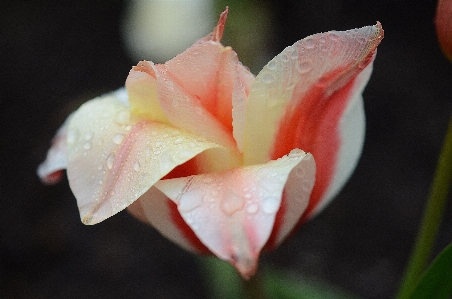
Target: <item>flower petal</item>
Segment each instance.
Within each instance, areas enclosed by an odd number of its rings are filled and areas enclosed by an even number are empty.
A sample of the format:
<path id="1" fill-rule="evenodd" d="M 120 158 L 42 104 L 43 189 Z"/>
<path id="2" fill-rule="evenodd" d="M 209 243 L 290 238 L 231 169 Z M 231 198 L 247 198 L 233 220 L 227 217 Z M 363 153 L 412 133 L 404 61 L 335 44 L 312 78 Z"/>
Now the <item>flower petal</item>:
<path id="1" fill-rule="evenodd" d="M 40 164 L 37 171 L 38 175 L 43 183 L 48 184 L 54 184 L 58 183 L 61 179 L 63 175 L 63 170 L 67 168 L 66 149 L 66 143 L 67 133 L 68 127 L 72 117 L 71 113 L 61 127 L 58 130 L 55 136 L 52 141 L 52 145 L 47 153 L 46 160 Z"/>
<path id="2" fill-rule="evenodd" d="M 184 221 L 178 211 L 175 203 L 159 190 L 153 186 L 127 209 L 132 215 L 156 228 L 162 235 L 183 248 L 191 252 L 199 254 L 205 254 L 210 252 L 200 241 L 189 227 Z"/>
<path id="3" fill-rule="evenodd" d="M 204 139 L 157 122 L 149 121 L 130 113 L 129 108 L 112 95 L 107 95 L 87 102 L 75 112 L 69 125 L 67 136 L 68 156 L 68 175 L 70 186 L 77 200 L 82 220 L 86 224 L 95 224 L 121 211 L 133 202 L 144 193 L 156 182 L 177 166 L 184 163 L 205 150 L 220 146 Z"/>
<path id="4" fill-rule="evenodd" d="M 382 25 L 377 25 L 341 32 L 331 32 L 310 36 L 287 48 L 266 65 L 256 78 L 249 96 L 247 110 L 254 113 L 248 113 L 245 135 L 244 158 L 245 164 L 261 163 L 267 159 L 278 157 L 294 148 L 300 148 L 313 154 L 317 164 L 317 179 L 307 211 L 310 216 L 320 202 L 328 202 L 340 188 L 352 172 L 361 151 L 364 133 L 364 110 L 360 95 L 369 78 L 377 46 L 383 37 Z"/>
<path id="5" fill-rule="evenodd" d="M 165 123 L 169 123 L 163 111 L 160 106 L 157 89 L 157 82 L 153 68 L 153 62 L 141 61 L 138 65 L 132 68 L 126 81 L 126 88 L 129 96 L 129 100 L 132 112 L 136 114 L 143 114 L 148 119 Z"/>
<path id="6" fill-rule="evenodd" d="M 155 72 L 158 84 L 158 93 L 161 106 L 171 124 L 176 127 L 202 137 L 231 149 L 235 149 L 235 142 L 232 136 L 232 132 L 228 131 L 211 113 L 206 110 L 201 101 L 196 94 L 190 94 L 180 85 L 178 81 L 168 74 L 164 65 L 155 65 Z"/>
<path id="7" fill-rule="evenodd" d="M 278 242 L 296 223 L 306 207 L 314 181 L 315 173 L 315 164 L 311 155 L 295 149 L 288 155 L 264 164 L 232 169 L 220 172 L 159 181 L 155 186 L 176 204 L 181 216 L 203 244 L 212 252 L 221 259 L 231 262 L 245 278 L 251 277 L 256 270 L 259 253 L 269 238 L 272 231 L 277 213 L 280 207 L 284 189 L 289 208 L 293 209 L 282 216 L 282 222 L 288 220 L 288 226 L 281 225 L 277 236 Z M 298 181 L 298 186 L 293 183 L 294 179 Z M 286 184 L 289 179 L 290 185 Z"/>

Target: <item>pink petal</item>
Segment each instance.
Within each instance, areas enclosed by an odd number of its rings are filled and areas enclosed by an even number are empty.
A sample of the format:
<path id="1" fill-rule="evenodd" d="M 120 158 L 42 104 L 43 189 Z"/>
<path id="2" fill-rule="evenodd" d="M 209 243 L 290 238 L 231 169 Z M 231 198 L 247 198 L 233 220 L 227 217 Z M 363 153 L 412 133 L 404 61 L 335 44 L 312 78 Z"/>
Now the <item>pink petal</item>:
<path id="1" fill-rule="evenodd" d="M 82 220 L 86 224 L 95 224 L 121 211 L 143 194 L 156 182 L 177 166 L 184 163 L 205 150 L 218 147 L 218 145 L 193 135 L 157 122 L 145 120 L 130 113 L 129 108 L 120 102 L 116 97 L 108 95 L 90 101 L 81 106 L 74 114 L 68 128 L 67 146 L 68 158 L 68 177 L 71 188 L 77 200 Z"/>
<path id="2" fill-rule="evenodd" d="M 155 227 L 162 235 L 188 251 L 199 254 L 205 254 L 210 252 L 199 240 L 189 226 L 185 223 L 177 209 L 176 204 L 160 191 L 156 188 L 152 187 L 135 202 L 130 206 L 128 207 L 128 211 L 134 216 L 143 221 Z"/>
<path id="3" fill-rule="evenodd" d="M 154 68 L 158 84 L 158 91 L 160 104 L 168 119 L 171 124 L 176 127 L 207 139 L 233 150 L 235 149 L 235 141 L 232 136 L 232 132 L 227 129 L 216 117 L 206 110 L 200 98 L 195 94 L 187 92 L 179 83 L 180 81 L 174 79 L 166 70 L 165 66 L 157 64 Z"/>
<path id="4" fill-rule="evenodd" d="M 343 32 L 331 32 L 314 35 L 302 40 L 287 48 L 266 65 L 256 78 L 248 99 L 248 111 L 245 135 L 244 158 L 246 164 L 260 163 L 270 158 L 278 157 L 294 148 L 300 148 L 313 154 L 317 164 L 317 179 L 306 215 L 311 215 L 320 202 L 327 203 L 348 178 L 357 162 L 362 148 L 364 129 L 364 112 L 362 106 L 361 93 L 369 78 L 377 46 L 383 37 L 383 31 L 379 22 L 377 25 Z"/>
<path id="5" fill-rule="evenodd" d="M 277 213 L 280 208 L 283 189 L 286 200 L 286 213 L 280 216 L 277 233 L 275 233 L 275 243 L 280 241 L 293 227 L 299 219 L 307 205 L 310 193 L 314 183 L 315 171 L 315 164 L 311 155 L 295 149 L 288 155 L 265 164 L 232 169 L 221 172 L 159 181 L 155 186 L 176 204 L 181 216 L 201 242 L 213 253 L 221 259 L 231 262 L 245 279 L 251 277 L 256 270 L 258 257 L 261 250 L 268 240 L 273 229 Z M 151 204 L 143 203 L 147 200 L 141 200 L 142 206 L 147 205 L 147 209 L 155 211 Z M 154 223 L 157 228 L 163 225 Z"/>

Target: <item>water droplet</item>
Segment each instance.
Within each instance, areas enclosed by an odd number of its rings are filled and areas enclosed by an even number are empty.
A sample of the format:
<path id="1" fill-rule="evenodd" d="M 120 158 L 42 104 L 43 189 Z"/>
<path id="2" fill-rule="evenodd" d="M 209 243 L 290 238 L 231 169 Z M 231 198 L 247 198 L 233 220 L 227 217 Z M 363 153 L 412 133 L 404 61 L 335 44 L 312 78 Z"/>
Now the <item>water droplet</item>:
<path id="1" fill-rule="evenodd" d="M 334 41 L 338 40 L 338 35 L 334 33 L 329 33 L 328 37 L 332 40 Z"/>
<path id="2" fill-rule="evenodd" d="M 308 60 L 302 62 L 297 65 L 297 70 L 298 68 L 299 73 L 304 73 L 309 72 L 312 68 L 312 62 Z"/>
<path id="3" fill-rule="evenodd" d="M 100 170 L 102 170 L 102 165 L 98 165 L 97 169 Z"/>
<path id="4" fill-rule="evenodd" d="M 298 158 L 302 156 L 304 152 L 302 150 L 295 148 L 297 149 L 292 149 L 288 155 L 289 158 Z"/>
<path id="5" fill-rule="evenodd" d="M 130 112 L 127 110 L 121 110 L 116 114 L 115 119 L 115 120 L 118 124 L 123 125 L 127 124 L 129 122 L 130 118 Z"/>
<path id="6" fill-rule="evenodd" d="M 253 203 L 249 205 L 246 208 L 246 212 L 250 214 L 255 214 L 259 209 L 259 207 L 257 203 Z"/>
<path id="7" fill-rule="evenodd" d="M 91 149 L 92 144 L 90 143 L 92 142 L 88 141 L 84 143 L 83 146 L 84 149 L 87 150 Z"/>
<path id="8" fill-rule="evenodd" d="M 106 160 L 106 164 L 108 169 L 112 169 L 113 167 L 115 157 L 113 153 L 112 153 L 110 154 L 109 154 Z"/>
<path id="9" fill-rule="evenodd" d="M 181 197 L 180 202 L 178 206 L 179 211 L 182 212 L 188 212 L 193 210 L 202 204 L 202 197 L 194 195 L 188 195 L 188 197 L 185 193 L 184 196 Z"/>
<path id="10" fill-rule="evenodd" d="M 304 42 L 304 46 L 308 49 L 314 48 L 316 43 L 314 39 L 312 38 L 307 38 Z"/>
<path id="11" fill-rule="evenodd" d="M 362 37 L 359 37 L 358 40 L 359 43 L 363 44 L 367 42 L 366 38 Z"/>
<path id="12" fill-rule="evenodd" d="M 161 147 L 163 144 L 163 142 L 159 141 L 158 140 L 155 144 L 156 147 Z"/>
<path id="13" fill-rule="evenodd" d="M 124 129 L 127 131 L 130 131 L 132 127 L 131 125 L 127 125 L 127 127 L 126 125 Z"/>
<path id="14" fill-rule="evenodd" d="M 140 161 L 135 161 L 133 164 L 133 169 L 138 172 L 139 171 L 140 171 L 141 166 L 139 162 Z"/>
<path id="15" fill-rule="evenodd" d="M 76 129 L 72 129 L 68 131 L 67 136 L 67 141 L 69 144 L 73 144 L 77 141 L 78 137 L 78 131 Z"/>
<path id="16" fill-rule="evenodd" d="M 233 192 L 232 191 L 230 192 L 226 192 L 225 195 L 226 197 L 222 200 L 221 204 L 221 208 L 227 215 L 231 215 L 235 213 L 236 211 L 241 210 L 244 206 L 245 202 L 243 198 L 237 195 Z"/>
<path id="17" fill-rule="evenodd" d="M 306 170 L 300 167 L 296 168 L 295 172 L 296 176 L 300 178 L 304 178 L 304 177 L 306 174 Z"/>
<path id="18" fill-rule="evenodd" d="M 275 60 L 270 61 L 267 65 L 268 69 L 273 70 L 275 70 L 277 68 L 277 64 Z"/>
<path id="19" fill-rule="evenodd" d="M 305 181 L 301 184 L 301 188 L 305 191 L 310 192 L 312 190 L 313 184 L 309 181 Z"/>
<path id="20" fill-rule="evenodd" d="M 276 213 L 278 210 L 280 206 L 280 200 L 276 197 L 266 197 L 265 199 L 264 197 L 262 204 L 262 208 L 265 213 Z"/>
<path id="21" fill-rule="evenodd" d="M 98 145 L 101 146 L 103 145 L 104 140 L 101 138 L 99 138 L 97 142 Z"/>
<path id="22" fill-rule="evenodd" d="M 252 197 L 253 196 L 249 193 L 247 193 L 243 196 L 248 199 Z"/>
<path id="23" fill-rule="evenodd" d="M 174 144 L 178 144 L 182 143 L 184 139 L 182 137 L 178 137 L 174 142 Z"/>
<path id="24" fill-rule="evenodd" d="M 274 81 L 274 77 L 273 74 L 269 73 L 264 73 L 262 78 L 263 82 L 269 84 L 273 82 Z"/>
<path id="25" fill-rule="evenodd" d="M 113 137 L 113 142 L 118 145 L 121 144 L 124 139 L 125 135 L 124 137 L 124 134 L 118 133 Z"/>
<path id="26" fill-rule="evenodd" d="M 280 61 L 287 62 L 289 61 L 289 55 L 291 54 L 290 52 L 286 53 L 284 51 L 281 55 L 280 59 L 282 60 Z"/>
<path id="27" fill-rule="evenodd" d="M 85 137 L 84 135 L 85 140 L 89 140 L 92 139 L 93 135 L 94 137 L 94 133 L 90 131 L 88 131 L 85 135 Z"/>

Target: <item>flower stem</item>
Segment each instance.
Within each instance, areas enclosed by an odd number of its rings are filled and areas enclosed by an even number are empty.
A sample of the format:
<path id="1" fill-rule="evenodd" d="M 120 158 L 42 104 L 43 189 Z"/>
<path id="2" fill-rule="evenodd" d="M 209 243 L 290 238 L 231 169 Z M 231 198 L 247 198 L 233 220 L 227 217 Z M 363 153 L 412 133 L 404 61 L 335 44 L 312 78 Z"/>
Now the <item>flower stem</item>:
<path id="1" fill-rule="evenodd" d="M 443 215 L 444 210 L 450 186 L 452 182 L 452 116 L 451 116 L 444 142 L 437 164 L 435 174 L 421 224 L 413 251 L 400 288 L 396 299 L 402 299 L 409 298 L 422 274 L 426 268 L 431 257 L 431 253 Z"/>
<path id="2" fill-rule="evenodd" d="M 235 269 L 229 264 L 214 257 L 200 257 L 201 268 L 205 276 L 211 299 L 212 298 L 216 298 L 220 299 L 227 298 L 236 299 L 240 298 L 255 299 L 257 298 L 262 299 L 267 299 L 266 289 L 263 280 L 263 273 L 258 271 L 254 277 L 247 281 L 243 280 Z"/>

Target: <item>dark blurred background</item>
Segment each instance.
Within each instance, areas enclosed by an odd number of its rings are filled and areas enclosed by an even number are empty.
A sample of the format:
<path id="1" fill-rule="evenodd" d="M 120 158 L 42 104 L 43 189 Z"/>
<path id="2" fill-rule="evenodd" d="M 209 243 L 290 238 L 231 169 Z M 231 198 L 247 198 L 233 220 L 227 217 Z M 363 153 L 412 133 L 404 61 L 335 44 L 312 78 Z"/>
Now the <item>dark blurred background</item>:
<path id="1" fill-rule="evenodd" d="M 130 69 L 139 59 L 133 58 L 125 44 L 121 27 L 130 3 L 123 1 L 81 1 L 2 1 L 0 5 L 0 88 L 0 298 L 209 298 L 206 288 L 209 282 L 199 269 L 197 259 L 161 236 L 152 228 L 142 224 L 123 212 L 95 226 L 84 226 L 80 221 L 76 203 L 66 180 L 55 186 L 43 186 L 34 172 L 44 158 L 52 137 L 67 115 L 83 101 L 123 85 Z M 452 65 L 443 57 L 436 40 L 433 21 L 437 1 L 387 0 L 356 0 L 256 1 L 241 2 L 234 0 L 213 3 L 211 19 L 212 26 L 226 3 L 231 9 L 223 41 L 234 48 L 243 62 L 256 74 L 266 61 L 299 39 L 318 32 L 349 29 L 382 22 L 386 37 L 379 47 L 372 77 L 364 93 L 367 116 L 367 137 L 362 157 L 354 175 L 335 201 L 315 219 L 303 227 L 294 238 L 274 252 L 263 254 L 261 262 L 290 274 L 325 282 L 365 298 L 391 298 L 395 293 L 415 237 L 452 107 Z M 449 202 L 435 252 L 452 242 L 452 206 Z"/>

